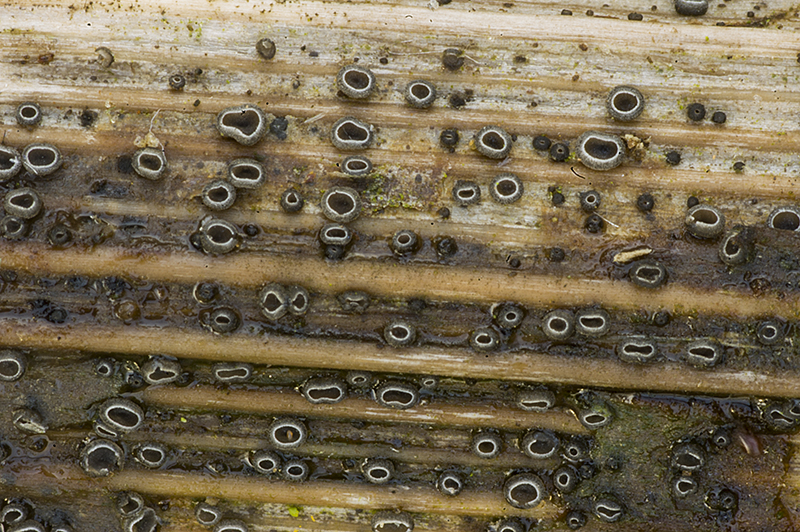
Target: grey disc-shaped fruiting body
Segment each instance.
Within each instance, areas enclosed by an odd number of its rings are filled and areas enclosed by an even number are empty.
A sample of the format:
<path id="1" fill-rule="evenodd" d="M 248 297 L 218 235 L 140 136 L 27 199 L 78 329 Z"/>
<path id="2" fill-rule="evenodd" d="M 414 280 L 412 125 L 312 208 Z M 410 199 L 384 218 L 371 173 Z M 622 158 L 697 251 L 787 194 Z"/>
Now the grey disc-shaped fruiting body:
<path id="1" fill-rule="evenodd" d="M 194 287 L 192 295 L 197 302 L 204 304 L 208 304 L 214 301 L 219 295 L 219 288 L 214 282 L 199 282 Z"/>
<path id="2" fill-rule="evenodd" d="M 249 532 L 249 528 L 243 521 L 236 519 L 223 519 L 214 527 L 213 532 Z"/>
<path id="3" fill-rule="evenodd" d="M 195 508 L 195 517 L 199 524 L 208 527 L 216 525 L 222 518 L 223 514 L 221 510 L 217 507 L 201 501 Z"/>
<path id="4" fill-rule="evenodd" d="M 547 494 L 544 482 L 538 475 L 531 473 L 519 473 L 509 477 L 504 483 L 503 490 L 506 499 L 513 507 L 521 509 L 530 509 L 539 505 Z"/>
<path id="5" fill-rule="evenodd" d="M 576 157 L 588 168 L 599 171 L 603 171 L 615 168 L 621 164 L 626 152 L 625 144 L 621 138 L 617 136 L 596 131 L 587 131 L 580 136 L 576 141 L 575 150 Z"/>
<path id="6" fill-rule="evenodd" d="M 570 493 L 576 488 L 579 480 L 578 472 L 572 465 L 563 465 L 555 470 L 552 477 L 554 486 L 562 493 Z"/>
<path id="7" fill-rule="evenodd" d="M 464 206 L 474 205 L 480 201 L 481 193 L 480 187 L 476 182 L 467 180 L 458 180 L 453 184 L 452 194 L 453 198 L 459 205 Z"/>
<path id="8" fill-rule="evenodd" d="M 280 449 L 293 449 L 303 444 L 306 440 L 308 433 L 306 426 L 303 422 L 298 419 L 290 418 L 278 418 L 270 426 L 268 432 L 268 438 L 271 444 Z"/>
<path id="9" fill-rule="evenodd" d="M 438 477 L 436 485 L 438 490 L 445 495 L 454 496 L 458 495 L 464 487 L 464 480 L 458 473 L 450 471 L 445 471 Z"/>
<path id="10" fill-rule="evenodd" d="M 619 520 L 625 512 L 621 504 L 615 500 L 607 498 L 601 498 L 596 500 L 593 507 L 593 511 L 596 517 L 602 521 L 607 522 L 615 522 Z"/>
<path id="11" fill-rule="evenodd" d="M 497 126 L 490 125 L 484 127 L 475 134 L 472 144 L 477 151 L 488 158 L 497 159 L 502 159 L 508 156 L 512 147 L 512 137 L 503 129 Z"/>
<path id="12" fill-rule="evenodd" d="M 15 524 L 7 528 L 8 532 L 46 532 L 45 528 L 42 524 L 37 521 L 33 519 L 29 519 Z"/>
<path id="13" fill-rule="evenodd" d="M 716 208 L 706 204 L 698 204 L 688 210 L 685 220 L 685 224 L 688 231 L 695 237 L 706 239 L 713 239 L 722 235 L 725 227 L 725 216 Z"/>
<path id="14" fill-rule="evenodd" d="M 415 341 L 417 332 L 415 326 L 404 320 L 392 320 L 384 329 L 384 338 L 388 344 L 394 347 L 405 347 L 410 345 Z"/>
<path id="15" fill-rule="evenodd" d="M 27 360 L 24 354 L 20 352 L 11 350 L 2 350 L 0 353 L 0 381 L 11 382 L 18 380 L 23 376 L 27 367 Z"/>
<path id="16" fill-rule="evenodd" d="M 284 286 L 275 283 L 270 283 L 263 288 L 260 293 L 259 299 L 262 311 L 265 316 L 271 320 L 277 320 L 284 316 L 288 311 L 288 294 Z"/>
<path id="17" fill-rule="evenodd" d="M 249 364 L 238 362 L 228 362 L 224 363 L 217 363 L 212 368 L 212 373 L 215 380 L 224 383 L 241 383 L 249 381 L 253 373 L 253 367 Z"/>
<path id="18" fill-rule="evenodd" d="M 285 480 L 296 482 L 301 482 L 306 480 L 310 473 L 310 467 L 306 461 L 299 459 L 292 459 L 285 463 L 282 470 L 282 475 Z"/>
<path id="19" fill-rule="evenodd" d="M 230 184 L 237 188 L 250 189 L 254 189 L 263 185 L 266 179 L 266 172 L 263 165 L 255 159 L 247 158 L 238 158 L 228 163 L 227 174 Z"/>
<path id="20" fill-rule="evenodd" d="M 610 424 L 613 419 L 613 413 L 611 409 L 607 404 L 600 402 L 591 405 L 585 410 L 580 411 L 578 418 L 580 422 L 587 428 L 591 430 L 596 430 L 604 427 Z"/>
<path id="21" fill-rule="evenodd" d="M 22 523 L 28 518 L 29 512 L 27 506 L 18 502 L 10 502 L 0 509 L 0 522 L 11 526 Z"/>
<path id="22" fill-rule="evenodd" d="M 209 217 L 203 220 L 200 227 L 199 234 L 199 239 L 202 250 L 209 254 L 223 254 L 234 250 L 239 244 L 239 234 L 236 226 L 226 220 L 218 219 Z"/>
<path id="23" fill-rule="evenodd" d="M 434 85 L 430 82 L 423 80 L 412 80 L 406 87 L 404 93 L 405 98 L 408 104 L 416 108 L 427 108 L 431 106 L 435 100 L 437 94 Z"/>
<path id="24" fill-rule="evenodd" d="M 494 200 L 502 205 L 507 205 L 518 201 L 524 193 L 524 186 L 518 175 L 511 173 L 501 173 L 493 180 L 489 187 L 490 194 Z"/>
<path id="25" fill-rule="evenodd" d="M 341 170 L 348 175 L 355 177 L 360 177 L 368 175 L 372 172 L 373 166 L 370 160 L 366 157 L 362 155 L 351 155 L 344 158 L 340 164 Z"/>
<path id="26" fill-rule="evenodd" d="M 554 433 L 543 430 L 536 430 L 527 433 L 522 439 L 520 443 L 520 448 L 524 454 L 531 458 L 538 459 L 545 459 L 554 456 L 558 450 L 560 443 L 558 438 Z"/>
<path id="27" fill-rule="evenodd" d="M 287 298 L 287 311 L 294 316 L 303 316 L 308 312 L 311 302 L 310 295 L 304 287 L 293 285 L 286 288 Z"/>
<path id="28" fill-rule="evenodd" d="M 122 398 L 114 398 L 108 400 L 101 405 L 99 409 L 99 417 L 102 422 L 116 431 L 123 432 L 135 430 L 140 427 L 144 419 L 144 412 L 140 406 L 130 400 Z"/>
<path id="29" fill-rule="evenodd" d="M 42 111 L 40 106 L 34 102 L 24 102 L 17 107 L 15 117 L 18 124 L 24 126 L 35 126 L 42 120 Z"/>
<path id="30" fill-rule="evenodd" d="M 484 459 L 491 459 L 498 456 L 502 449 L 502 440 L 499 435 L 489 432 L 479 432 L 473 439 L 471 445 L 472 452 L 477 456 Z"/>
<path id="31" fill-rule="evenodd" d="M 241 317 L 238 311 L 231 307 L 223 306 L 225 307 L 217 307 L 210 311 L 202 315 L 203 323 L 216 334 L 225 334 L 232 333 L 240 327 L 241 323 Z"/>
<path id="32" fill-rule="evenodd" d="M 281 196 L 280 205 L 284 212 L 289 213 L 289 214 L 298 212 L 303 208 L 305 201 L 302 194 L 298 191 L 290 188 L 284 191 Z"/>
<path id="33" fill-rule="evenodd" d="M 580 193 L 579 197 L 581 209 L 586 212 L 589 213 L 596 211 L 600 207 L 601 203 L 601 196 L 596 190 L 591 190 Z"/>
<path id="34" fill-rule="evenodd" d="M 629 270 L 628 275 L 631 281 L 638 286 L 645 288 L 649 288 L 653 289 L 658 288 L 666 282 L 667 278 L 667 270 L 661 263 L 651 260 L 647 260 L 634 263 Z"/>
<path id="35" fill-rule="evenodd" d="M 355 64 L 351 64 L 345 66 L 339 70 L 336 79 L 337 88 L 347 97 L 353 99 L 363 99 L 367 98 L 375 91 L 376 85 L 376 79 L 373 73 L 368 69 Z"/>
<path id="36" fill-rule="evenodd" d="M 501 339 L 499 333 L 491 327 L 483 327 L 476 329 L 470 333 L 469 342 L 471 347 L 479 351 L 487 352 L 496 350 L 501 345 Z"/>
<path id="37" fill-rule="evenodd" d="M 691 477 L 685 476 L 680 476 L 672 480 L 672 493 L 675 498 L 685 498 L 697 491 L 698 487 L 697 481 Z"/>
<path id="38" fill-rule="evenodd" d="M 784 339 L 786 329 L 785 325 L 773 320 L 767 320 L 760 323 L 759 324 L 756 329 L 756 336 L 759 342 L 763 345 L 773 345 Z"/>
<path id="39" fill-rule="evenodd" d="M 542 320 L 542 330 L 547 337 L 553 340 L 564 340 L 572 336 L 575 329 L 575 318 L 573 313 L 564 309 L 557 309 L 546 314 Z"/>
<path id="40" fill-rule="evenodd" d="M 43 205 L 39 194 L 33 189 L 29 187 L 24 187 L 17 189 L 11 190 L 6 194 L 3 204 L 6 214 L 11 216 L 15 216 L 24 220 L 29 220 L 36 217 L 42 210 Z"/>
<path id="41" fill-rule="evenodd" d="M 139 176 L 152 181 L 161 179 L 165 174 L 168 168 L 167 158 L 163 151 L 155 148 L 144 148 L 135 152 L 132 158 L 131 163 L 133 169 Z"/>
<path id="42" fill-rule="evenodd" d="M 610 330 L 610 316 L 604 309 L 582 309 L 576 314 L 575 323 L 575 329 L 578 333 L 586 336 L 597 337 L 605 335 Z"/>
<path id="43" fill-rule="evenodd" d="M 773 210 L 768 219 L 767 225 L 771 228 L 791 231 L 800 232 L 800 208 L 793 206 L 784 206 Z"/>
<path id="44" fill-rule="evenodd" d="M 332 126 L 331 133 L 331 142 L 338 150 L 358 150 L 368 148 L 372 143 L 374 139 L 373 126 L 353 117 L 345 117 L 340 119 Z"/>
<path id="45" fill-rule="evenodd" d="M 280 469 L 282 465 L 282 459 L 276 452 L 269 450 L 259 450 L 251 453 L 246 459 L 247 464 L 249 465 L 259 473 L 265 475 L 269 475 L 277 473 Z"/>
<path id="46" fill-rule="evenodd" d="M 375 514 L 371 521 L 372 532 L 412 532 L 414 528 L 414 520 L 410 514 L 403 512 L 380 512 Z"/>
<path id="47" fill-rule="evenodd" d="M 617 344 L 616 351 L 618 357 L 625 362 L 642 364 L 647 363 L 655 359 L 658 354 L 658 349 L 655 341 L 644 336 L 633 336 L 622 340 Z"/>
<path id="48" fill-rule="evenodd" d="M 151 385 L 166 384 L 176 381 L 180 377 L 182 369 L 178 360 L 161 357 L 153 357 L 142 366 L 142 374 L 146 382 Z"/>
<path id="49" fill-rule="evenodd" d="M 0 182 L 4 182 L 16 176 L 22 168 L 22 158 L 20 153 L 13 147 L 4 145 L 0 145 Z"/>
<path id="50" fill-rule="evenodd" d="M 208 183 L 204 188 L 201 196 L 203 204 L 210 209 L 220 211 L 229 209 L 235 203 L 236 197 L 236 189 L 231 183 L 218 179 Z"/>
<path id="51" fill-rule="evenodd" d="M 392 250 L 398 255 L 402 255 L 413 252 L 419 247 L 419 236 L 412 230 L 408 229 L 404 229 L 398 231 L 394 234 L 390 245 Z"/>
<path id="52" fill-rule="evenodd" d="M 382 384 L 374 390 L 374 395 L 375 399 L 381 406 L 398 409 L 407 409 L 416 406 L 419 400 L 419 391 L 417 387 L 411 384 L 399 381 L 389 381 Z"/>
<path id="53" fill-rule="evenodd" d="M 522 390 L 517 394 L 516 403 L 523 410 L 535 412 L 545 412 L 555 405 L 555 395 L 552 391 L 545 389 L 537 389 L 535 390 Z"/>
<path id="54" fill-rule="evenodd" d="M 167 459 L 167 449 L 158 443 L 146 443 L 137 447 L 134 451 L 133 456 L 135 460 L 144 466 L 150 469 L 157 469 L 164 465 Z"/>
<path id="55" fill-rule="evenodd" d="M 723 263 L 729 266 L 736 266 L 741 265 L 747 262 L 754 250 L 754 238 L 753 231 L 749 228 L 742 226 L 736 226 L 724 235 L 720 242 L 718 250 L 718 256 Z"/>
<path id="56" fill-rule="evenodd" d="M 332 245 L 345 246 L 349 245 L 353 237 L 353 231 L 349 228 L 341 224 L 335 223 L 329 223 L 322 227 L 319 233 L 319 238 L 320 242 L 326 245 Z"/>
<path id="57" fill-rule="evenodd" d="M 722 359 L 722 348 L 720 344 L 713 340 L 707 339 L 702 339 L 691 342 L 687 345 L 685 353 L 686 361 L 693 366 L 700 368 L 709 368 L 717 365 Z"/>
<path id="58" fill-rule="evenodd" d="M 120 470 L 124 462 L 125 453 L 121 447 L 112 441 L 104 439 L 97 439 L 87 444 L 80 453 L 80 464 L 82 468 L 89 476 L 98 477 L 103 477 L 108 476 Z"/>
<path id="59" fill-rule="evenodd" d="M 674 6 L 677 13 L 686 16 L 702 16 L 707 12 L 709 5 L 708 0 L 674 0 Z"/>
<path id="60" fill-rule="evenodd" d="M 324 216 L 333 222 L 344 223 L 352 222 L 360 215 L 362 207 L 362 203 L 360 195 L 355 189 L 348 187 L 334 186 L 327 190 L 323 195 L 320 204 L 321 209 Z"/>
<path id="61" fill-rule="evenodd" d="M 394 477 L 395 471 L 395 467 L 391 460 L 380 458 L 368 458 L 362 462 L 361 469 L 365 479 L 374 484 L 384 484 L 388 482 Z"/>
<path id="62" fill-rule="evenodd" d="M 635 119 L 642 113 L 645 103 L 644 95 L 637 89 L 630 86 L 617 86 L 610 91 L 607 98 L 606 104 L 609 115 L 616 120 L 621 121 L 630 121 Z"/>
<path id="63" fill-rule="evenodd" d="M 220 134 L 224 137 L 228 137 L 245 146 L 251 146 L 257 143 L 265 134 L 267 130 L 267 117 L 263 110 L 257 106 L 249 104 L 225 108 L 217 115 L 216 126 Z"/>
<path id="64" fill-rule="evenodd" d="M 22 153 L 22 164 L 27 171 L 34 176 L 39 177 L 45 177 L 57 171 L 62 166 L 62 157 L 60 152 L 56 146 L 48 143 L 34 143 L 25 147 Z"/>
<path id="65" fill-rule="evenodd" d="M 503 304 L 498 308 L 494 309 L 492 313 L 494 319 L 498 326 L 504 329 L 513 329 L 519 326 L 523 321 L 525 314 L 523 309 L 513 304 Z"/>
<path id="66" fill-rule="evenodd" d="M 312 378 L 305 382 L 301 389 L 301 391 L 306 400 L 313 404 L 335 404 L 345 399 L 347 392 L 347 388 L 345 382 L 336 378 Z"/>
<path id="67" fill-rule="evenodd" d="M 683 471 L 694 471 L 698 470 L 704 466 L 706 461 L 705 452 L 701 446 L 695 443 L 687 442 L 675 445 L 672 450 L 671 465 L 676 468 Z"/>

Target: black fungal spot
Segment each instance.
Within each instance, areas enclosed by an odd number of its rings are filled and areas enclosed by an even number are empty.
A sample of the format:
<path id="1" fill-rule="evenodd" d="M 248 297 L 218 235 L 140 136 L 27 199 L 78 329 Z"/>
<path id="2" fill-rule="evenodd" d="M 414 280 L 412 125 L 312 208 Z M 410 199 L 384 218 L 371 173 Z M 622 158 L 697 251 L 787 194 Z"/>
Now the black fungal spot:
<path id="1" fill-rule="evenodd" d="M 721 111 L 717 111 L 713 113 L 711 120 L 716 124 L 723 124 L 726 122 L 727 118 L 726 114 Z"/>
<path id="2" fill-rule="evenodd" d="M 170 76 L 168 82 L 170 89 L 177 91 L 182 90 L 186 84 L 186 80 L 184 76 L 180 74 L 175 74 Z"/>
<path id="3" fill-rule="evenodd" d="M 650 212 L 654 208 L 655 202 L 654 198 L 650 193 L 645 193 L 638 196 L 636 203 L 637 208 L 640 212 L 645 213 Z"/>
<path id="4" fill-rule="evenodd" d="M 452 256 L 456 254 L 458 250 L 457 242 L 453 238 L 449 237 L 442 237 L 434 240 L 434 246 L 439 257 L 442 258 L 447 258 Z"/>
<path id="5" fill-rule="evenodd" d="M 696 122 L 701 121 L 705 118 L 706 112 L 705 105 L 698 103 L 693 103 L 688 106 L 686 110 L 688 118 L 692 121 Z"/>
<path id="6" fill-rule="evenodd" d="M 734 163 L 733 168 L 735 172 L 740 173 L 744 171 L 745 167 L 745 163 L 741 161 L 738 161 Z"/>
<path id="7" fill-rule="evenodd" d="M 444 147 L 449 148 L 451 152 L 454 151 L 454 147 L 458 144 L 460 137 L 458 130 L 454 128 L 449 128 L 442 131 L 440 135 L 440 142 Z"/>
<path id="8" fill-rule="evenodd" d="M 627 15 L 628 20 L 635 21 L 642 21 L 643 19 L 643 15 L 639 13 L 633 12 Z"/>
<path id="9" fill-rule="evenodd" d="M 98 113 L 94 111 L 86 109 L 81 112 L 78 116 L 79 122 L 82 127 L 90 127 L 95 121 L 98 117 Z"/>
<path id="10" fill-rule="evenodd" d="M 584 227 L 587 232 L 594 234 L 601 232 L 604 228 L 605 224 L 604 220 L 597 214 L 590 214 L 586 219 L 584 223 Z"/>
<path id="11" fill-rule="evenodd" d="M 665 159 L 667 163 L 673 166 L 678 165 L 681 161 L 681 154 L 674 150 L 667 153 Z"/>
<path id="12" fill-rule="evenodd" d="M 463 66 L 464 62 L 463 52 L 459 49 L 455 48 L 448 48 L 443 51 L 442 58 L 442 63 L 445 68 L 452 71 L 455 71 L 459 69 Z"/>
<path id="13" fill-rule="evenodd" d="M 702 16 L 708 11 L 708 0 L 674 0 L 674 6 L 677 13 L 684 16 Z"/>
<path id="14" fill-rule="evenodd" d="M 579 197 L 581 208 L 586 212 L 593 212 L 597 210 L 600 206 L 601 202 L 601 197 L 599 193 L 594 190 L 584 192 L 580 193 Z"/>
<path id="15" fill-rule="evenodd" d="M 563 16 L 572 16 L 572 11 L 568 9 L 562 9 L 560 13 Z"/>
<path id="16" fill-rule="evenodd" d="M 569 145 L 563 142 L 556 142 L 551 145 L 549 152 L 551 160 L 555 162 L 562 162 L 566 161 L 570 154 Z"/>
<path id="17" fill-rule="evenodd" d="M 550 139 L 544 135 L 539 135 L 533 138 L 532 144 L 533 148 L 539 151 L 546 151 L 550 149 L 552 143 Z"/>
<path id="18" fill-rule="evenodd" d="M 263 38 L 256 42 L 256 49 L 260 56 L 265 59 L 269 60 L 273 59 L 276 53 L 276 45 L 271 39 L 267 38 Z"/>

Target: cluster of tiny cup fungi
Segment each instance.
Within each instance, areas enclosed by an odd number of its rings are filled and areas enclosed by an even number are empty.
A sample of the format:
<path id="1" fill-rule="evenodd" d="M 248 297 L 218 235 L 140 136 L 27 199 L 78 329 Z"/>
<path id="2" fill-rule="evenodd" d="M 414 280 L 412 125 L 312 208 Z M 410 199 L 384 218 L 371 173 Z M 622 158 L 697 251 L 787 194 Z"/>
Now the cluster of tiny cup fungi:
<path id="1" fill-rule="evenodd" d="M 582 481 L 594 476 L 596 468 L 591 458 L 592 437 L 559 434 L 549 429 L 529 428 L 512 436 L 520 453 L 533 460 L 559 460 L 559 465 L 546 470 L 513 470 L 507 473 L 502 490 L 507 503 L 519 509 L 532 509 L 552 495 L 552 489 L 562 495 L 573 493 Z M 130 398 L 114 397 L 90 409 L 94 437 L 88 438 L 80 451 L 80 466 L 90 476 L 101 477 L 110 475 L 124 468 L 129 455 L 139 466 L 149 469 L 163 469 L 173 463 L 169 448 L 157 442 L 148 442 L 131 445 L 124 443 L 124 435 L 141 428 L 148 416 L 143 407 Z M 377 379 L 369 372 L 351 371 L 344 377 L 312 377 L 297 385 L 297 390 L 311 405 L 336 404 L 348 396 L 348 388 L 372 395 L 382 407 L 404 409 L 419 405 L 420 389 L 432 394 L 438 386 L 437 377 L 423 376 L 415 383 L 399 378 Z M 244 473 L 299 482 L 307 480 L 312 473 L 310 462 L 293 454 L 312 436 L 304 418 L 278 416 L 271 421 L 265 434 L 270 446 L 243 454 Z M 707 451 L 716 452 L 730 445 L 733 434 L 731 426 L 719 426 L 706 435 L 685 437 L 672 446 L 670 466 L 672 497 L 686 499 L 697 495 Z M 131 373 L 135 373 L 149 385 L 166 385 L 191 381 L 177 359 L 154 355 L 140 366 L 107 359 L 98 360 L 94 371 L 107 378 L 118 374 L 131 383 Z M 613 522 L 624 516 L 625 506 L 612 494 L 599 494 L 591 499 L 591 505 L 565 510 L 565 523 L 572 529 L 582 528 L 591 514 L 600 521 Z M 756 405 L 766 427 L 779 432 L 795 430 L 800 424 L 800 399 L 759 401 Z M 140 501 L 130 511 L 120 508 L 121 520 L 127 532 L 153 532 L 160 522 L 155 510 L 142 504 L 141 495 L 120 494 L 125 507 Z M 577 400 L 582 406 L 577 418 L 592 432 L 608 426 L 615 416 L 613 406 L 591 394 L 578 394 Z M 546 387 L 526 385 L 516 392 L 515 407 L 530 412 L 546 412 L 557 405 L 557 396 Z M 487 461 L 498 456 L 507 440 L 500 430 L 482 429 L 473 433 L 469 451 Z M 395 463 L 390 458 L 374 457 L 361 461 L 360 470 L 364 481 L 379 485 L 398 480 Z M 243 363 L 217 363 L 212 366 L 212 379 L 220 384 L 231 385 L 249 383 L 258 369 Z M 721 486 L 709 485 L 702 501 L 708 508 L 724 516 L 735 514 L 738 496 L 734 490 Z M 220 509 L 202 502 L 196 509 L 198 522 L 219 532 L 235 529 L 246 532 L 246 525 L 240 520 L 224 518 Z M 23 377 L 28 364 L 27 357 L 19 351 L 5 350 L 0 353 L 0 381 L 13 382 Z M 470 481 L 458 468 L 445 467 L 435 480 L 436 489 L 446 496 L 456 497 Z M 21 431 L 30 434 L 47 434 L 48 428 L 41 415 L 33 408 L 21 408 L 13 412 L 14 425 Z M 383 512 L 375 515 L 373 525 L 400 519 L 413 525 L 413 516 L 403 512 Z M 495 527 L 506 532 L 525 531 L 520 520 L 506 519 Z M 38 528 L 25 532 L 42 532 Z"/>

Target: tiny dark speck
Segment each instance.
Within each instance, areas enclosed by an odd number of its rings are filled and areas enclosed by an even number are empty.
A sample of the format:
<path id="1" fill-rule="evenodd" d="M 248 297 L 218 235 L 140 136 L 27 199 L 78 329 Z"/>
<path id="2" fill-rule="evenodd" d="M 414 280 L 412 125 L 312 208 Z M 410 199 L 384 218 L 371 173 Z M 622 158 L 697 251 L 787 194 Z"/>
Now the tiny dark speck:
<path id="1" fill-rule="evenodd" d="M 562 9 L 561 13 L 559 14 L 566 16 L 570 16 L 573 14 L 571 10 L 566 9 Z"/>
<path id="2" fill-rule="evenodd" d="M 754 18 L 755 14 L 753 11 L 748 11 L 746 14 L 747 17 L 750 18 Z M 800 61 L 800 58 L 799 59 Z"/>
<path id="3" fill-rule="evenodd" d="M 521 265 L 521 261 L 517 258 L 513 258 L 508 261 L 509 265 L 513 268 L 519 268 Z"/>
<path id="4" fill-rule="evenodd" d="M 82 127 L 88 127 L 92 125 L 98 116 L 97 112 L 86 109 L 79 116 L 79 120 Z"/>
<path id="5" fill-rule="evenodd" d="M 449 209 L 446 207 L 441 207 L 437 212 L 437 214 L 440 218 L 445 219 L 449 219 L 451 214 Z"/>
<path id="6" fill-rule="evenodd" d="M 131 157 L 127 156 L 122 156 L 118 158 L 117 165 L 117 170 L 121 173 L 126 174 L 130 174 L 133 170 Z"/>
<path id="7" fill-rule="evenodd" d="M 527 62 L 527 58 L 525 56 L 521 55 L 518 55 L 514 57 L 514 62 L 518 64 L 525 63 Z"/>
<path id="8" fill-rule="evenodd" d="M 193 102 L 193 106 L 196 107 L 198 107 L 200 104 L 201 103 L 199 99 L 197 99 Z"/>
<path id="9" fill-rule="evenodd" d="M 636 21 L 640 21 L 643 20 L 643 15 L 639 13 L 633 12 L 628 14 L 628 20 Z"/>
<path id="10" fill-rule="evenodd" d="M 280 140 L 284 140 L 288 137 L 286 131 L 289 125 L 288 120 L 284 117 L 276 117 L 270 124 L 270 132 L 274 135 Z"/>
<path id="11" fill-rule="evenodd" d="M 588 46 L 584 43 L 582 43 L 579 45 L 579 49 L 584 52 L 588 50 Z"/>
<path id="12" fill-rule="evenodd" d="M 388 58 L 384 57 L 383 57 L 379 59 L 380 64 L 386 65 L 387 63 L 388 65 Z"/>
<path id="13" fill-rule="evenodd" d="M 594 11 L 590 9 L 589 8 L 586 12 L 586 16 L 592 16 L 594 15 Z"/>
<path id="14" fill-rule="evenodd" d="M 687 208 L 691 208 L 699 204 L 700 202 L 698 198 L 694 196 L 690 196 L 687 200 Z"/>
<path id="15" fill-rule="evenodd" d="M 300 87 L 301 83 L 298 79 L 295 79 L 292 84 L 292 88 L 294 89 L 298 89 Z"/>
<path id="16" fill-rule="evenodd" d="M 726 24 L 724 22 L 720 21 L 716 23 L 716 26 L 725 26 Z"/>
<path id="17" fill-rule="evenodd" d="M 735 172 L 739 173 L 744 171 L 745 167 L 745 163 L 741 161 L 738 161 L 734 163 L 733 168 Z"/>
<path id="18" fill-rule="evenodd" d="M 466 105 L 466 101 L 462 95 L 457 93 L 453 93 L 449 98 L 449 106 L 455 109 L 460 109 Z"/>
<path id="19" fill-rule="evenodd" d="M 579 74 L 575 74 L 574 76 L 573 74 L 572 81 L 574 82 L 578 81 L 580 77 Z"/>
<path id="20" fill-rule="evenodd" d="M 309 56 L 313 58 L 315 58 L 319 56 L 319 52 L 315 51 L 311 51 L 310 53 L 309 51 Z"/>

